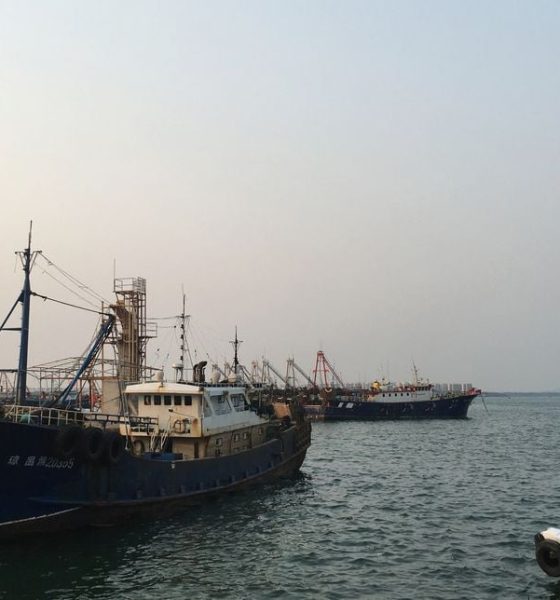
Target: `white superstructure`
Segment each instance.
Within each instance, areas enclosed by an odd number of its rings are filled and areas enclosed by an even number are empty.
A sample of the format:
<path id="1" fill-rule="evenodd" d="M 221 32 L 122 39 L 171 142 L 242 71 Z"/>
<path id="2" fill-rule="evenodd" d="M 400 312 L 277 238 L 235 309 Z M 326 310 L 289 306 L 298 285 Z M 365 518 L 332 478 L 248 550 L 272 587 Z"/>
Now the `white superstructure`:
<path id="1" fill-rule="evenodd" d="M 121 433 L 131 435 L 137 454 L 156 450 L 180 453 L 187 457 L 213 456 L 241 451 L 262 442 L 266 434 L 265 428 L 269 420 L 258 415 L 251 408 L 247 400 L 244 388 L 236 385 L 213 385 L 155 381 L 130 385 L 125 389 L 126 405 L 130 415 L 148 418 L 158 426 L 130 432 L 125 431 L 127 425 L 121 425 Z"/>

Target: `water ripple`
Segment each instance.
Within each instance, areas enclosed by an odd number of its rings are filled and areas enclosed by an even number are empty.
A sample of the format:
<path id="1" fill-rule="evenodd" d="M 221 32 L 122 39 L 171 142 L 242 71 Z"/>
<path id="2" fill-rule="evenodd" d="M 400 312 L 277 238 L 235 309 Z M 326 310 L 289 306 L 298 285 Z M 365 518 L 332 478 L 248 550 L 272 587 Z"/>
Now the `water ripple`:
<path id="1" fill-rule="evenodd" d="M 521 599 L 560 598 L 560 583 L 546 577 L 538 568 L 533 556 L 532 535 L 550 525 L 560 525 L 558 505 L 560 478 L 556 476 L 557 435 L 560 425 L 560 399 L 554 398 L 487 399 L 490 416 L 476 403 L 468 420 L 456 421 L 315 424 L 312 446 L 300 477 L 222 499 L 162 521 L 112 529 L 90 530 L 0 547 L 0 599 L 50 598 L 58 600 L 165 599 L 349 599 Z"/>

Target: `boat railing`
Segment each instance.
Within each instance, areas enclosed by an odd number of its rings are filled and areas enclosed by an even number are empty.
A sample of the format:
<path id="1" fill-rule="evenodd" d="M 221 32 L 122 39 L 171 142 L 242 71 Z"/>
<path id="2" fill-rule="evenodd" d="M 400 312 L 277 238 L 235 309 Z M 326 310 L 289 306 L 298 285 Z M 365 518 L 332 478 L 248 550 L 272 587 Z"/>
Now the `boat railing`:
<path id="1" fill-rule="evenodd" d="M 21 423 L 30 423 L 51 426 L 72 425 L 108 427 L 106 425 L 116 425 L 125 424 L 137 431 L 152 431 L 158 424 L 158 419 L 151 417 L 128 416 L 95 412 L 89 412 L 42 407 L 19 405 L 5 406 L 4 419 Z"/>

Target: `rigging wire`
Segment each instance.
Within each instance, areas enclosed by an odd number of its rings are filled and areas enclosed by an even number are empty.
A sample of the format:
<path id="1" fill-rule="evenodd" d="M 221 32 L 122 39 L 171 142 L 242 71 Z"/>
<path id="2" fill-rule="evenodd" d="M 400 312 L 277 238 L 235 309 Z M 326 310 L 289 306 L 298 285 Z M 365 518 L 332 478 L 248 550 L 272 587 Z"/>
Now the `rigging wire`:
<path id="1" fill-rule="evenodd" d="M 198 331 L 198 327 L 193 324 L 192 320 L 189 320 L 189 325 L 191 333 L 193 339 L 197 345 L 201 347 L 204 353 L 208 359 L 212 362 L 212 360 L 209 353 L 202 340 L 202 337 Z M 217 351 L 216 354 L 220 354 Z"/>
<path id="2" fill-rule="evenodd" d="M 104 312 L 83 307 L 73 304 L 52 298 L 39 294 L 35 292 L 31 292 L 31 295 L 35 296 L 44 300 L 48 300 L 56 303 L 75 308 L 100 315 L 111 316 L 111 313 Z"/>
<path id="3" fill-rule="evenodd" d="M 60 273 L 82 290 L 86 291 L 92 296 L 99 302 L 103 302 L 109 304 L 110 302 L 91 288 L 66 271 L 60 267 L 50 259 L 43 253 L 39 254 L 48 264 L 48 265 L 53 267 Z"/>
<path id="4" fill-rule="evenodd" d="M 154 362 L 159 361 L 164 369 L 168 364 L 172 351 L 172 345 L 175 349 L 179 344 L 179 339 L 177 335 L 177 328 L 173 326 L 164 329 L 171 329 L 165 335 L 161 343 L 155 352 Z"/>
<path id="5" fill-rule="evenodd" d="M 69 287 L 62 282 L 53 275 L 44 269 L 40 266 L 37 267 L 42 271 L 43 275 L 44 274 L 51 278 L 71 293 L 79 298 L 91 306 L 96 306 L 96 304 L 86 298 L 78 293 L 74 290 Z"/>
<path id="6" fill-rule="evenodd" d="M 149 316 L 148 321 L 167 320 L 171 320 L 179 318 L 175 314 L 174 316 L 162 317 L 150 317 Z"/>
<path id="7" fill-rule="evenodd" d="M 224 346 L 229 347 L 230 343 L 228 340 L 224 340 L 216 330 L 208 326 L 200 327 L 190 321 L 191 330 L 194 341 L 198 343 L 202 349 L 203 354 L 213 363 L 217 363 L 221 362 L 223 364 L 228 363 L 231 359 L 229 356 L 229 351 L 225 352 L 223 348 Z M 204 331 L 206 335 L 206 339 L 211 338 L 211 345 L 213 349 L 209 351 L 203 342 L 204 336 Z M 214 352 L 211 356 L 210 352 Z"/>
<path id="8" fill-rule="evenodd" d="M 490 413 L 488 409 L 485 400 L 484 395 L 482 392 L 480 395 L 481 400 L 487 414 L 489 415 Z"/>
<path id="9" fill-rule="evenodd" d="M 187 341 L 189 333 L 189 329 L 191 325 L 191 319 L 189 315 L 184 333 L 183 332 L 184 338 L 185 343 L 186 341 L 186 349 L 190 364 L 192 370 L 194 368 L 194 364 L 191 352 L 190 346 Z M 194 350 L 195 354 L 195 359 L 196 357 L 196 349 Z"/>
<path id="10" fill-rule="evenodd" d="M 169 329 L 173 329 L 174 331 L 175 340 L 178 346 L 180 346 L 180 341 L 177 333 L 180 326 L 181 325 L 176 324 L 172 325 L 158 325 L 158 330 Z M 161 317 L 151 317 L 147 320 L 152 321 L 157 321 L 176 320 L 180 322 L 181 318 L 181 315 L 173 315 L 175 316 Z M 186 345 L 186 352 L 190 365 L 191 370 L 194 364 L 193 361 L 190 346 L 187 342 Z M 190 315 L 186 320 L 187 323 L 184 331 L 185 343 L 189 334 L 189 329 L 191 322 Z M 167 360 L 169 353 L 166 358 Z"/>

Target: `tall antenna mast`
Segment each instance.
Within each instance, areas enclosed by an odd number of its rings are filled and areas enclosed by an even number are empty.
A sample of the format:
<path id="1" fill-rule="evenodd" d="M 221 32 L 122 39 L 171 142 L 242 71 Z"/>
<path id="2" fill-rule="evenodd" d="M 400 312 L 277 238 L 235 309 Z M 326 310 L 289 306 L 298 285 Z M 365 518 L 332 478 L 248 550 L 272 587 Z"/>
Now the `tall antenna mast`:
<path id="1" fill-rule="evenodd" d="M 26 394 L 27 367 L 28 361 L 29 324 L 30 318 L 30 299 L 31 295 L 30 274 L 37 252 L 31 252 L 32 228 L 32 220 L 30 223 L 28 241 L 28 245 L 26 249 L 17 253 L 21 259 L 25 276 L 24 279 L 24 284 L 18 300 L 22 305 L 22 313 L 20 333 L 20 349 L 17 375 L 16 394 L 16 404 L 20 404 L 25 400 Z"/>
<path id="2" fill-rule="evenodd" d="M 238 358 L 238 348 L 241 343 L 243 343 L 243 341 L 238 339 L 237 330 L 237 325 L 235 328 L 235 339 L 229 342 L 234 346 L 234 355 L 233 370 L 236 375 L 237 375 L 238 371 L 238 367 L 239 363 Z"/>
<path id="3" fill-rule="evenodd" d="M 185 382 L 185 352 L 187 353 L 192 368 L 193 365 L 187 341 L 186 334 L 187 323 L 190 315 L 186 314 L 186 296 L 183 289 L 182 298 L 182 313 L 177 318 L 179 319 L 180 335 L 180 353 L 179 362 L 172 365 L 176 372 L 176 381 L 181 382 Z"/>
<path id="4" fill-rule="evenodd" d="M 413 358 L 412 362 L 413 368 L 414 384 L 417 385 L 418 385 L 419 381 L 418 375 L 418 371 L 415 363 Z"/>
<path id="5" fill-rule="evenodd" d="M 184 381 L 184 361 L 185 357 L 186 337 L 186 320 L 188 317 L 185 312 L 186 308 L 186 296 L 183 290 L 182 299 L 182 312 L 180 316 L 180 331 L 181 329 L 180 338 L 181 342 L 180 349 L 180 362 L 178 366 L 179 379 L 180 383 Z"/>

